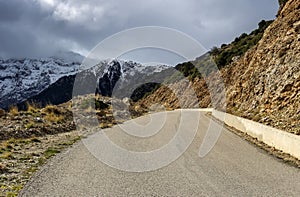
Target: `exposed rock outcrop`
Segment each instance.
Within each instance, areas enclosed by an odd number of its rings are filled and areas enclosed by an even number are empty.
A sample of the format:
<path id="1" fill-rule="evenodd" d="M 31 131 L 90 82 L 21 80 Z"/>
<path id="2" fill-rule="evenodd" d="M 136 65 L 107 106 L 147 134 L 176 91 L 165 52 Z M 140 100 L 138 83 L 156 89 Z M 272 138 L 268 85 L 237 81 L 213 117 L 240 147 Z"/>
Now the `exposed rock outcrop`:
<path id="1" fill-rule="evenodd" d="M 300 2 L 296 0 L 289 0 L 282 9 L 277 19 L 266 30 L 263 37 L 255 48 L 249 51 L 245 56 L 222 72 L 226 82 L 227 90 L 227 101 L 228 109 L 233 113 L 278 127 L 282 129 L 289 130 L 300 135 L 300 41 Z M 234 72 L 234 75 L 229 74 Z"/>
<path id="2" fill-rule="evenodd" d="M 280 9 L 277 19 L 266 29 L 262 38 L 256 46 L 247 51 L 244 55 L 220 70 L 226 89 L 226 103 L 228 112 L 276 127 L 296 134 L 300 134 L 300 38 L 300 1 L 296 0 L 289 0 L 284 7 Z M 152 94 L 142 100 L 137 104 L 146 106 L 158 102 L 172 108 L 178 108 L 179 106 L 174 93 L 166 90 L 166 87 L 161 87 Z M 211 106 L 210 92 L 204 79 L 196 79 L 191 83 L 199 99 L 197 106 L 190 105 L 187 107 L 207 107 Z M 216 73 L 213 73 L 205 79 L 212 82 L 214 87 L 214 91 L 219 91 L 221 83 L 217 81 L 213 83 Z M 188 85 L 181 83 L 177 83 L 170 85 L 188 95 L 187 89 Z"/>

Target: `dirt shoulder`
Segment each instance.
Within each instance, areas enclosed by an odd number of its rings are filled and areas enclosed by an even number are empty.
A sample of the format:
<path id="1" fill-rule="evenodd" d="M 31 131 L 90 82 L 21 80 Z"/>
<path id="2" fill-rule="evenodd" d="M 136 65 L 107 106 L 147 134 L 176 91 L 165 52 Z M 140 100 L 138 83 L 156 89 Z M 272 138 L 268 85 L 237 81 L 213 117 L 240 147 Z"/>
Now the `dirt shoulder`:
<path id="1" fill-rule="evenodd" d="M 84 131 L 85 127 L 79 132 L 76 127 L 74 121 L 72 103 L 69 102 L 58 106 L 50 105 L 43 108 L 38 108 L 30 105 L 26 111 L 20 111 L 16 108 L 12 107 L 8 112 L 2 110 L 0 114 L 0 196 L 17 196 L 19 192 L 31 177 L 42 165 L 46 163 L 48 159 L 72 145 L 79 140 L 85 135 L 91 131 Z M 116 121 L 113 116 L 110 98 L 101 97 L 94 100 L 99 108 L 95 109 L 91 107 L 91 95 L 85 96 L 77 100 L 78 110 L 82 110 L 86 116 L 81 120 L 87 121 L 95 114 L 99 123 L 98 128 L 107 128 L 123 121 L 122 120 Z M 132 110 L 134 116 L 139 116 L 144 113 Z"/>

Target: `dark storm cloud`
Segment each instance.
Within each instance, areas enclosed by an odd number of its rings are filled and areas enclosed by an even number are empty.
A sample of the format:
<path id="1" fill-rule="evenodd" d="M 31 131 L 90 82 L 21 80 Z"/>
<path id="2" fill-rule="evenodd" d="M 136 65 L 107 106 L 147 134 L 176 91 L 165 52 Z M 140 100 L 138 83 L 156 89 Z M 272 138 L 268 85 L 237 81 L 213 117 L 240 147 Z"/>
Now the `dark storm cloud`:
<path id="1" fill-rule="evenodd" d="M 180 0 L 161 1 L 157 0 L 148 1 L 132 0 L 60 0 L 0 0 L 0 57 L 31 57 L 48 56 L 59 50 L 72 50 L 83 53 L 86 53 L 94 47 L 98 42 L 111 35 L 118 32 L 132 27 L 153 25 L 169 27 L 182 31 L 193 37 L 201 43 L 208 49 L 215 45 L 231 41 L 237 36 L 244 32 L 248 32 L 256 28 L 258 22 L 262 19 L 271 19 L 275 17 L 278 8 L 277 1 L 263 0 Z"/>

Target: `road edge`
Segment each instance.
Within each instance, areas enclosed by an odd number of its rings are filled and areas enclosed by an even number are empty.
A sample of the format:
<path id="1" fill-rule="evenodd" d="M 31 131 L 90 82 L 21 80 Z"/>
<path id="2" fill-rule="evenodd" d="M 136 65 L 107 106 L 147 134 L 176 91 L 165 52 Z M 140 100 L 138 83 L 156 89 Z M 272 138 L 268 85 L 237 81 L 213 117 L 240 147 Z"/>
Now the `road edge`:
<path id="1" fill-rule="evenodd" d="M 237 128 L 233 125 L 229 125 L 223 115 L 222 116 L 221 120 L 217 117 L 215 115 L 214 111 L 218 111 L 216 110 L 212 110 L 212 112 L 208 112 L 209 116 L 215 121 L 220 124 L 223 124 L 225 128 L 245 140 L 259 148 L 264 150 L 265 151 L 270 155 L 271 155 L 280 160 L 283 162 L 295 167 L 300 168 L 300 162 L 299 158 L 296 157 L 291 154 L 276 147 L 268 144 L 260 138 L 257 137 L 248 132 L 241 130 Z M 262 125 L 262 129 L 264 127 L 269 127 L 262 124 L 254 122 L 255 124 L 259 124 Z M 230 115 L 233 116 L 233 115 L 222 112 L 220 112 L 226 114 L 226 116 Z M 245 118 L 235 117 L 240 119 L 244 119 Z M 258 130 L 258 132 L 263 132 L 262 130 Z M 270 127 L 270 128 L 275 129 L 271 127 Z"/>

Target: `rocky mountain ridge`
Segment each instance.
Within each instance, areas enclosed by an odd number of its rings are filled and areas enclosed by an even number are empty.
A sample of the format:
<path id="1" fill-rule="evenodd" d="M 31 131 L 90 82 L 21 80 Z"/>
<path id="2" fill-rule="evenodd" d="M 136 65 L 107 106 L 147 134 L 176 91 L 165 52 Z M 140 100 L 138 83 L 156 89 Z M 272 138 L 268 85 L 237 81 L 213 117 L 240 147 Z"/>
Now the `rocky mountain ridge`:
<path id="1" fill-rule="evenodd" d="M 73 86 L 76 78 L 81 82 L 80 88 L 86 93 L 97 93 L 106 96 L 111 96 L 117 81 L 120 87 L 135 78 L 142 78 L 151 74 L 161 72 L 169 67 L 165 65 L 147 66 L 131 61 L 115 60 L 104 60 L 95 65 L 83 71 L 81 64 L 84 57 L 74 53 L 70 52 L 68 53 L 61 53 L 55 56 L 49 58 L 33 59 L 16 59 L 0 60 L 0 108 L 6 109 L 13 105 L 18 105 L 23 109 L 27 102 L 41 103 L 43 105 L 50 104 L 60 104 L 69 101 L 72 97 Z"/>
<path id="2" fill-rule="evenodd" d="M 66 54 L 61 53 L 56 56 L 51 57 L 47 58 L 33 59 L 26 58 L 12 59 L 0 60 L 0 108 L 7 108 L 11 105 L 19 103 L 34 95 L 35 95 L 47 88 L 52 84 L 62 77 L 69 75 L 76 74 L 79 68 L 84 57 L 74 53 L 70 53 Z"/>

